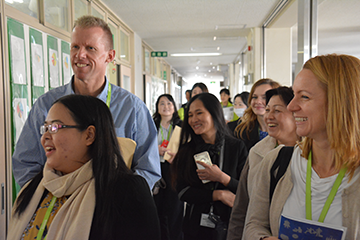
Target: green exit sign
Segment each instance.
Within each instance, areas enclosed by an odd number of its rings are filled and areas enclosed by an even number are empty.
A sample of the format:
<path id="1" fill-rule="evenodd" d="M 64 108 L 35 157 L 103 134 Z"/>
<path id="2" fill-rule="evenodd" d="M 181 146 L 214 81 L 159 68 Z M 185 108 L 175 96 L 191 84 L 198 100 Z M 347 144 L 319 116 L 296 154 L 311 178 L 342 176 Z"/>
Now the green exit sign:
<path id="1" fill-rule="evenodd" d="M 151 53 L 151 57 L 167 57 L 168 55 L 167 51 L 152 51 Z"/>

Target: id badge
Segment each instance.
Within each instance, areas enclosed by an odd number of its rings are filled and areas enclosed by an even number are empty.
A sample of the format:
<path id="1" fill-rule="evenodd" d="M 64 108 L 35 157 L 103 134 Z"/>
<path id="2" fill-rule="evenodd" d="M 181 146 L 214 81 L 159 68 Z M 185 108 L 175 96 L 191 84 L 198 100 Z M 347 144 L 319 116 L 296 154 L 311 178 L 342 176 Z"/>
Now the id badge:
<path id="1" fill-rule="evenodd" d="M 208 214 L 204 214 L 204 212 L 201 216 L 200 226 L 211 228 L 215 228 L 216 225 L 209 219 L 209 215 Z"/>
<path id="2" fill-rule="evenodd" d="M 167 147 L 169 143 L 169 141 L 165 139 L 165 141 L 164 139 L 161 145 L 161 147 L 167 148 Z"/>

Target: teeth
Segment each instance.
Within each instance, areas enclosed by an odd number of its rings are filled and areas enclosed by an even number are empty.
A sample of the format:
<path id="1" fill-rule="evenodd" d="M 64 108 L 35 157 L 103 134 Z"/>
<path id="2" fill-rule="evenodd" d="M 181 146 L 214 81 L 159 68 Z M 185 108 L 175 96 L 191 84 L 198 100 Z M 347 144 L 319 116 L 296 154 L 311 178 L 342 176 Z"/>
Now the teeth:
<path id="1" fill-rule="evenodd" d="M 309 118 L 304 118 L 296 117 L 295 120 L 297 122 L 301 122 L 309 120 L 307 119 Z"/>
<path id="2" fill-rule="evenodd" d="M 45 149 L 46 151 L 50 151 L 53 150 L 53 147 L 46 147 Z"/>
<path id="3" fill-rule="evenodd" d="M 277 125 L 275 124 L 268 124 L 269 127 L 275 127 Z"/>
<path id="4" fill-rule="evenodd" d="M 78 62 L 77 67 L 84 67 L 88 65 L 84 64 L 79 64 Z"/>

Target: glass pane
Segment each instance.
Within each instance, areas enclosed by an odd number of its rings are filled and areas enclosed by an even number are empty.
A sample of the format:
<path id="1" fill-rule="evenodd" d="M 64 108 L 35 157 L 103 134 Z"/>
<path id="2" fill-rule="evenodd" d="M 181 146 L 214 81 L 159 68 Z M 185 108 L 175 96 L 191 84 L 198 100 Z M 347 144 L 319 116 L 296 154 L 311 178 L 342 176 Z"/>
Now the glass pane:
<path id="1" fill-rule="evenodd" d="M 123 75 L 123 88 L 126 90 L 131 91 L 131 87 L 130 78 L 129 76 Z"/>
<path id="2" fill-rule="evenodd" d="M 75 16 L 75 20 L 82 16 L 87 15 L 88 13 L 88 8 L 86 3 L 81 0 L 75 0 L 74 2 Z"/>
<path id="3" fill-rule="evenodd" d="M 145 55 L 144 53 L 145 60 L 145 65 L 144 63 L 145 70 L 144 68 L 145 72 L 150 72 L 150 53 L 149 51 L 145 49 Z"/>
<path id="4" fill-rule="evenodd" d="M 105 20 L 104 17 L 104 15 L 102 14 L 97 10 L 93 7 L 91 9 L 91 15 L 99 18 Z"/>
<path id="5" fill-rule="evenodd" d="M 112 33 L 113 37 L 113 48 L 117 54 L 118 52 L 118 30 L 111 22 L 108 24 Z"/>
<path id="6" fill-rule="evenodd" d="M 67 31 L 68 31 L 68 23 L 69 15 L 68 0 L 55 0 L 57 1 L 50 0 L 46 0 L 44 1 L 45 9 L 45 21 L 49 23 Z"/>
<path id="7" fill-rule="evenodd" d="M 120 42 L 121 44 L 120 55 L 121 53 L 120 58 L 129 61 L 129 36 L 121 30 L 120 31 Z"/>
<path id="8" fill-rule="evenodd" d="M 22 12 L 35 18 L 38 18 L 38 9 L 37 0 L 25 0 L 21 1 L 9 0 L 5 0 L 5 2 L 6 4 L 11 6 Z"/>

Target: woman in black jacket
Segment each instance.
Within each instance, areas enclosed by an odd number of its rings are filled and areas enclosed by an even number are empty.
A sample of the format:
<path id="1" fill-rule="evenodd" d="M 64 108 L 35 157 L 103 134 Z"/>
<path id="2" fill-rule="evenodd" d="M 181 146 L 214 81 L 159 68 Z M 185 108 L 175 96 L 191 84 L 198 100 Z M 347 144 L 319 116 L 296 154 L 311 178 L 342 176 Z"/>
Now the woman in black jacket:
<path id="1" fill-rule="evenodd" d="M 164 160 L 164 154 L 176 150 L 174 149 L 168 149 L 167 145 L 176 126 L 181 126 L 182 122 L 179 117 L 173 97 L 168 94 L 163 94 L 158 97 L 156 104 L 156 111 L 153 116 L 154 121 L 158 132 L 158 143 L 160 159 L 162 179 L 155 184 L 153 191 L 158 214 L 161 226 L 161 240 L 178 240 L 182 239 L 182 232 L 181 232 L 183 212 L 183 203 L 178 198 L 176 191 L 171 186 L 171 171 L 170 167 L 172 162 L 173 157 L 167 160 Z"/>
<path id="2" fill-rule="evenodd" d="M 183 223 L 184 240 L 195 239 L 212 239 L 216 237 L 217 231 L 215 227 L 223 226 L 222 232 L 226 234 L 226 230 L 234 200 L 239 177 L 244 163 L 247 156 L 247 151 L 243 142 L 232 137 L 226 126 L 221 104 L 214 95 L 207 93 L 204 93 L 194 96 L 190 101 L 186 111 L 181 135 L 179 151 L 175 157 L 173 164 L 174 170 L 174 184 L 181 200 L 187 203 L 185 217 Z M 195 162 L 194 155 L 205 152 L 209 154 L 212 164 L 208 165 L 202 162 Z M 221 222 L 215 224 L 209 218 L 209 214 Z M 204 169 L 197 169 L 197 165 Z"/>

